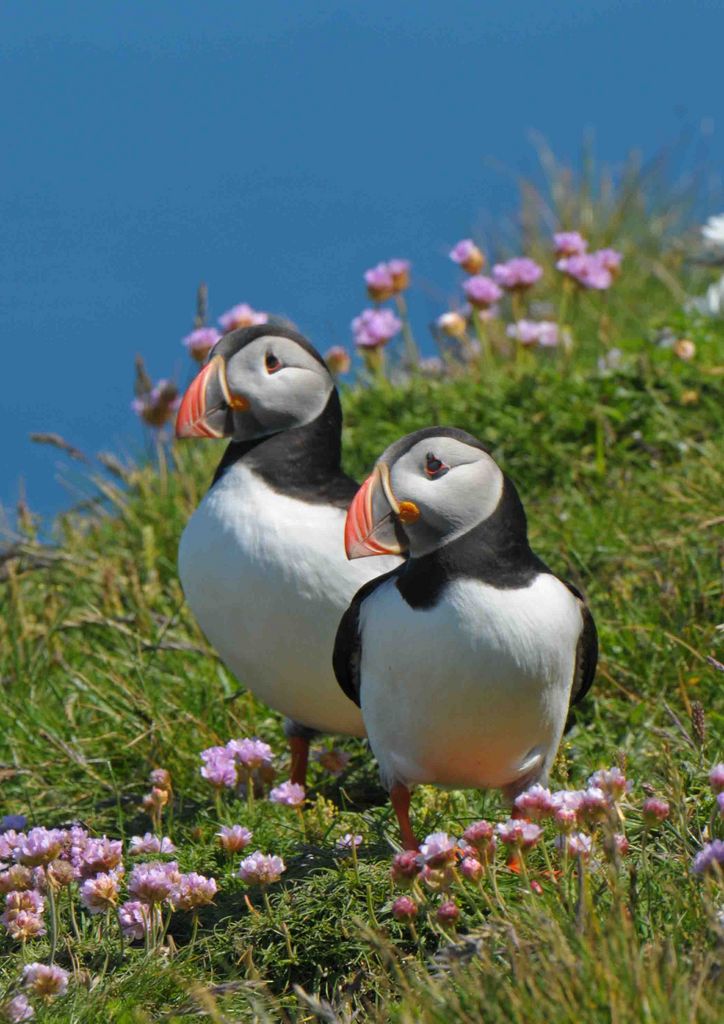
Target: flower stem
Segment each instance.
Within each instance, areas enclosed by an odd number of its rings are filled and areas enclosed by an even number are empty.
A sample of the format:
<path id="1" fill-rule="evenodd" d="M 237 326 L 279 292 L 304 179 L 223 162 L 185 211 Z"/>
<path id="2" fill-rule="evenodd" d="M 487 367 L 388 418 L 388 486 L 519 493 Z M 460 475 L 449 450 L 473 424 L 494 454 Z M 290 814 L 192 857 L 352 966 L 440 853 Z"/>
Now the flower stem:
<path id="1" fill-rule="evenodd" d="M 409 369 L 413 369 L 419 364 L 419 354 L 410 325 L 406 301 L 402 294 L 396 294 L 395 299 L 396 305 L 403 325 L 402 331 L 406 355 L 406 359 Z"/>
<path id="2" fill-rule="evenodd" d="M 50 964 L 54 963 L 57 948 L 58 934 L 58 918 L 57 903 L 53 886 L 49 879 L 47 888 L 48 900 L 50 908 L 51 937 L 50 960 Z"/>

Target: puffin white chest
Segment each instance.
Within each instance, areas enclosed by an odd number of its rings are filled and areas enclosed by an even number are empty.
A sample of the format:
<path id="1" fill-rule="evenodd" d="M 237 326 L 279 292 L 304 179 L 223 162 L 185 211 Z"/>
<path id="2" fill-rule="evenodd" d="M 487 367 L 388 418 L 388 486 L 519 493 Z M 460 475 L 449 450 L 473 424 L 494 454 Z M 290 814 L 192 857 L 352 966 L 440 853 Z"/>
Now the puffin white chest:
<path id="1" fill-rule="evenodd" d="M 574 596 L 553 575 L 541 574 L 527 588 L 502 590 L 469 578 L 450 582 L 436 605 L 429 609 L 412 609 L 389 580 L 364 601 L 360 618 L 363 641 L 361 671 L 361 703 L 370 741 L 386 783 L 436 783 L 443 786 L 504 787 L 529 774 L 546 768 L 556 751 L 565 722 L 582 619 Z"/>
<path id="2" fill-rule="evenodd" d="M 359 709 L 342 693 L 332 673 L 331 658 L 338 621 L 357 589 L 368 579 L 392 565 L 361 566 L 346 560 L 343 542 L 345 511 L 330 505 L 309 503 L 276 493 L 251 471 L 238 462 L 208 492 L 182 534 L 179 552 L 179 572 L 186 598 L 204 633 L 233 673 L 261 699 L 284 714 L 312 727 L 335 732 L 365 735 Z"/>

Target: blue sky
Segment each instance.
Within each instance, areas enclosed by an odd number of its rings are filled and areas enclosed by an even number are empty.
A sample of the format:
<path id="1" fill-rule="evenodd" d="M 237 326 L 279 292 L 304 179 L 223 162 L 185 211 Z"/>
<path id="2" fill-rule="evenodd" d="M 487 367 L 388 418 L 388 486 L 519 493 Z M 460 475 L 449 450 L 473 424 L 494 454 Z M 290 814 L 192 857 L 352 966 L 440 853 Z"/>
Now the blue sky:
<path id="1" fill-rule="evenodd" d="M 290 315 L 320 348 L 349 341 L 349 322 L 365 303 L 360 274 L 377 260 L 400 255 L 413 259 L 417 283 L 410 300 L 419 329 L 443 308 L 456 279 L 444 256 L 451 242 L 514 214 L 514 174 L 536 166 L 528 134 L 539 130 L 562 157 L 575 158 L 585 129 L 594 129 L 599 157 L 616 165 L 633 146 L 650 154 L 675 137 L 682 126 L 714 125 L 707 145 L 714 168 L 723 163 L 724 138 L 715 119 L 721 100 L 721 42 L 724 37 L 724 8 L 719 0 L 597 0 L 552 0 L 334 3 L 321 0 L 246 2 L 94 2 L 6 0 L 0 12 L 0 85 L 3 94 L 0 163 L 0 325 L 6 383 L 0 408 L 2 439 L 0 502 L 12 507 L 22 478 L 31 507 L 47 515 L 71 501 L 59 481 L 58 454 L 27 441 L 30 431 L 56 431 L 82 449 L 142 453 L 144 439 L 130 412 L 134 353 L 142 352 L 153 375 L 186 380 L 189 365 L 178 340 L 190 329 L 197 282 L 206 279 L 215 315 L 241 300 Z"/>

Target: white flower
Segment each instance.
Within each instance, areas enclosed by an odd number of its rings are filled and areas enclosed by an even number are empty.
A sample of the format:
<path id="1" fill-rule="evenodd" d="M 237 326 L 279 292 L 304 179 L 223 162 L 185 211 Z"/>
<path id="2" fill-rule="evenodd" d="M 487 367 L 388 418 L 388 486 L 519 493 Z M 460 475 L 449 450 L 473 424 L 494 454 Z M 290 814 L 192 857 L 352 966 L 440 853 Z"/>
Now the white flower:
<path id="1" fill-rule="evenodd" d="M 724 213 L 716 216 L 711 216 L 701 230 L 702 235 L 707 242 L 715 246 L 724 247 Z"/>

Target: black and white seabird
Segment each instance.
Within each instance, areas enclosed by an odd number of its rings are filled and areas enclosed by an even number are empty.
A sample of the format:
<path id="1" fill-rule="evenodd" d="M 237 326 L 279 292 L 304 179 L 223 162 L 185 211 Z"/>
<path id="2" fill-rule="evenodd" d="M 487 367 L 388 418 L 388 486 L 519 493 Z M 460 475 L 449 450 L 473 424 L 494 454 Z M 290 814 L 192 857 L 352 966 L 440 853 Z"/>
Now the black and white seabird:
<path id="1" fill-rule="evenodd" d="M 364 736 L 364 726 L 359 709 L 337 686 L 330 661 L 339 618 L 359 586 L 399 561 L 395 557 L 384 566 L 348 562 L 343 541 L 346 511 L 359 485 L 340 469 L 342 412 L 335 384 L 321 356 L 302 335 L 282 325 L 265 324 L 230 332 L 218 342 L 182 400 L 176 426 L 177 437 L 231 438 L 209 489 L 184 530 L 179 547 L 179 573 L 186 599 L 205 635 L 234 674 L 263 701 L 284 714 L 292 750 L 292 781 L 304 782 L 310 737 L 317 731 Z"/>
<path id="2" fill-rule="evenodd" d="M 344 535 L 348 557 L 409 552 L 409 560 L 361 587 L 341 621 L 334 650 L 334 669 L 343 692 L 361 707 L 369 741 L 398 818 L 405 847 L 418 846 L 409 819 L 409 789 L 416 784 L 435 784 L 446 787 L 497 788 L 510 800 L 534 782 L 545 781 L 559 745 L 571 705 L 581 700 L 592 684 L 597 660 L 597 636 L 594 621 L 579 591 L 556 576 L 533 552 L 528 544 L 526 515 L 515 487 L 478 440 L 459 429 L 432 427 L 401 438 L 384 452 L 350 506 Z"/>

